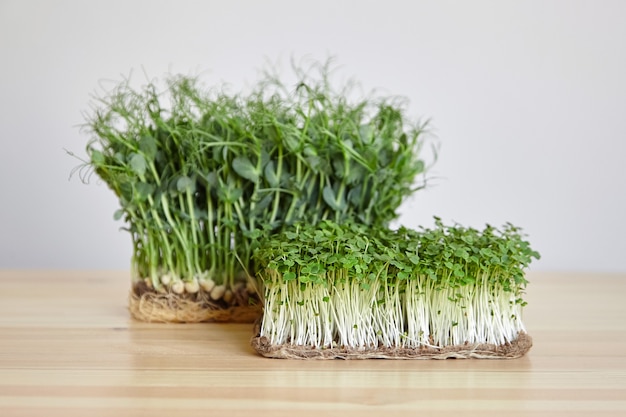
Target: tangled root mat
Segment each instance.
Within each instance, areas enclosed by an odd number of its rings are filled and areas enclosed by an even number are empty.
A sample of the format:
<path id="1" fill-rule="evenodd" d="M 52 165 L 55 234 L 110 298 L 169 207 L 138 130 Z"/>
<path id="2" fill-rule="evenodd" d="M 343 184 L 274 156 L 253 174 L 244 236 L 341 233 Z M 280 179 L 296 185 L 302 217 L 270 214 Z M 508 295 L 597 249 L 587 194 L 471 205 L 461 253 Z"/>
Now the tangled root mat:
<path id="1" fill-rule="evenodd" d="M 223 302 L 215 302 L 206 294 L 198 294 L 193 297 L 171 293 L 159 293 L 135 287 L 129 293 L 129 311 L 135 319 L 146 322 L 184 323 L 215 322 L 253 323 L 262 315 L 262 308 L 260 303 L 250 305 L 239 299 L 237 304 L 229 305 Z"/>

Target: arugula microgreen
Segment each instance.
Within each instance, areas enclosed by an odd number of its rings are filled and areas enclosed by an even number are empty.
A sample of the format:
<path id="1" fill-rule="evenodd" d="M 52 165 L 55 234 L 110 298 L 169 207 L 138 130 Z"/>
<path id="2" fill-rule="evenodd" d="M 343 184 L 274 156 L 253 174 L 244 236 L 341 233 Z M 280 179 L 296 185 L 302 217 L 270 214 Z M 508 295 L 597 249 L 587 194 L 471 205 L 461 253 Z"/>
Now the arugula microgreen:
<path id="1" fill-rule="evenodd" d="M 317 225 L 299 224 L 291 229 L 265 239 L 254 254 L 261 267 L 258 274 L 264 288 L 264 313 L 260 333 L 260 337 L 267 337 L 272 345 L 289 344 L 325 348 L 340 346 L 355 348 L 445 346 L 479 343 L 502 345 L 512 341 L 525 329 L 522 321 L 523 295 L 527 282 L 523 271 L 539 254 L 532 249 L 519 228 L 507 224 L 500 229 L 488 225 L 482 231 L 457 225 L 447 226 L 437 217 L 434 228 L 414 230 L 403 228 L 393 231 L 385 228 L 325 221 Z"/>

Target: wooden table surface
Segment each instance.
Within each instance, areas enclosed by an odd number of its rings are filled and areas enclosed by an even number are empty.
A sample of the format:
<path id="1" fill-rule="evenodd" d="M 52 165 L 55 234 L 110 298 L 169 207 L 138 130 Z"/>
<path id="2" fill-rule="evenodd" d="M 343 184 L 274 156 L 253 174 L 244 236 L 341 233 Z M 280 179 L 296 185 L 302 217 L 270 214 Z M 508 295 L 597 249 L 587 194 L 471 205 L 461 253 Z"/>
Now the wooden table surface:
<path id="1" fill-rule="evenodd" d="M 531 273 L 524 321 L 535 344 L 527 356 L 514 360 L 397 361 L 387 360 L 344 361 L 296 361 L 267 359 L 257 356 L 249 346 L 252 326 L 228 324 L 149 324 L 132 321 L 125 307 L 129 285 L 128 271 L 10 271 L 0 271 L 0 416 L 211 416 L 404 416 L 420 415 L 429 416 L 512 416 L 535 415 L 564 416 L 626 416 L 626 275 Z"/>

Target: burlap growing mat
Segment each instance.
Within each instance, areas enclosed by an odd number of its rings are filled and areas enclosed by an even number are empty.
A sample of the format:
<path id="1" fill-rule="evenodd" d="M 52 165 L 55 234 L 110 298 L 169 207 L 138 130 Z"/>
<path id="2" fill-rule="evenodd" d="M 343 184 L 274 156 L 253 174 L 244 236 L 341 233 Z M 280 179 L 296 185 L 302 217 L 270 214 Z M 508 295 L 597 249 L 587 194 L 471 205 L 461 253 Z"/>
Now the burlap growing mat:
<path id="1" fill-rule="evenodd" d="M 407 348 L 398 348 L 380 347 L 368 349 L 361 349 L 345 347 L 318 349 L 308 346 L 302 346 L 286 344 L 282 345 L 271 345 L 267 337 L 261 337 L 257 334 L 251 341 L 252 347 L 261 355 L 269 358 L 286 359 L 320 360 L 327 359 L 445 359 L 453 358 L 460 359 L 512 359 L 522 357 L 532 347 L 532 339 L 527 333 L 519 333 L 517 338 L 511 342 L 503 345 L 487 344 L 470 344 L 447 346 L 439 348 L 423 346 L 415 349 Z"/>

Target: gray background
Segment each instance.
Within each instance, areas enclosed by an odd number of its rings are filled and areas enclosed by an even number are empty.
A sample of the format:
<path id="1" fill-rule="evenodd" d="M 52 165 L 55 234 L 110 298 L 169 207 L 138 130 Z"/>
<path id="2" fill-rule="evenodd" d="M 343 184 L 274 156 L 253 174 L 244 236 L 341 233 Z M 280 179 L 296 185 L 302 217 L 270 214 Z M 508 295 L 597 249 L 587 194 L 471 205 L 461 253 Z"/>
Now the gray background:
<path id="1" fill-rule="evenodd" d="M 421 192 L 403 206 L 399 223 L 409 226 L 432 225 L 432 215 L 473 226 L 510 222 L 522 226 L 544 258 L 532 266 L 534 270 L 626 271 L 626 142 L 626 1 L 612 1 L 325 1 L 23 1 L 0 1 L 0 268 L 129 268 L 130 239 L 112 217 L 118 203 L 105 185 L 95 181 L 88 185 L 68 176 L 77 161 L 65 154 L 64 147 L 82 156 L 87 138 L 77 129 L 92 94 L 103 80 L 118 80 L 132 72 L 137 80 L 172 73 L 202 74 L 206 83 L 230 82 L 235 90 L 253 81 L 266 58 L 288 64 L 290 56 L 324 59 L 328 55 L 336 55 L 342 76 L 355 76 L 366 87 L 408 97 L 412 114 L 430 120 L 441 145 L 440 158 L 432 174 L 438 178 L 429 190 Z"/>

